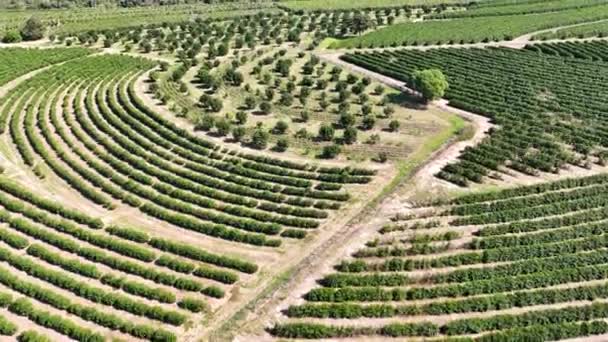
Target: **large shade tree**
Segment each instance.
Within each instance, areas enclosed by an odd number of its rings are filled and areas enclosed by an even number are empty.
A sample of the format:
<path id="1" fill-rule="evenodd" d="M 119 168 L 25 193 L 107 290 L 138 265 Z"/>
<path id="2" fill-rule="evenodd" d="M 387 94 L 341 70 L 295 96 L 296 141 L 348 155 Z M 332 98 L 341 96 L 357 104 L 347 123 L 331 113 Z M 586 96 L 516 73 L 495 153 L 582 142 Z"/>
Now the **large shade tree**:
<path id="1" fill-rule="evenodd" d="M 425 70 L 417 71 L 413 74 L 412 85 L 416 91 L 420 92 L 423 98 L 427 101 L 432 101 L 440 98 L 444 96 L 445 92 L 449 86 L 448 81 L 440 69 L 427 69 Z"/>

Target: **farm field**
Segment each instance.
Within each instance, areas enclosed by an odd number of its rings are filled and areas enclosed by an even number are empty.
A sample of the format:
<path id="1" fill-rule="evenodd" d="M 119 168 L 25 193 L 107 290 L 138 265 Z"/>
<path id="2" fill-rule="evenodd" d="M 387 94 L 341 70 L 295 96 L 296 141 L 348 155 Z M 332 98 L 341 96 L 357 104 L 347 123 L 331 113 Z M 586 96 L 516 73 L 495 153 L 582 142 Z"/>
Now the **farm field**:
<path id="1" fill-rule="evenodd" d="M 14 198 L 34 203 L 5 202 L 7 225 L 14 215 L 16 223 L 3 232 L 8 270 L 23 270 L 3 283 L 6 293 L 7 336 L 24 332 L 21 316 L 46 335 L 92 340 L 112 338 L 127 340 L 182 341 L 206 335 L 256 295 L 311 250 L 328 240 L 387 186 L 384 182 L 398 176 L 391 166 L 367 161 L 379 152 L 351 164 L 346 159 L 324 165 L 312 155 L 286 154 L 292 161 L 278 159 L 281 155 L 268 149 L 272 158 L 246 146 L 240 147 L 192 131 L 192 125 L 175 116 L 183 110 L 158 103 L 147 90 L 168 63 L 171 74 L 185 61 L 167 51 L 145 52 L 141 45 L 122 56 L 115 50 L 124 50 L 128 42 L 117 42 L 130 31 L 117 31 L 116 42 L 104 50 L 89 39 L 83 47 L 33 49 L 11 48 L 0 50 L 15 61 L 27 61 L 18 69 L 7 69 L 7 80 L 52 63 L 58 64 L 7 85 L 0 109 L 1 142 L 7 202 Z M 427 132 L 436 145 L 428 149 L 422 140 L 415 144 L 406 140 L 407 152 L 399 152 L 396 159 L 405 163 L 410 153 L 415 154 L 419 163 L 451 137 L 463 123 L 447 112 L 427 110 L 378 83 L 368 83 L 370 107 L 380 113 L 383 107 L 374 108 L 376 101 L 397 99 L 387 114 L 408 122 L 420 122 L 418 127 L 405 127 L 401 133 L 377 131 L 388 137 L 399 134 L 406 137 Z M 213 48 L 207 43 L 193 59 L 201 58 Z M 331 68 L 325 61 L 323 78 L 331 78 Z M 276 53 L 283 48 L 272 45 L 264 53 Z M 25 268 L 40 259 L 40 269 Z M 342 84 L 353 87 L 344 71 Z M 221 86 L 234 94 L 238 86 Z M 295 55 L 298 47 L 283 45 Z M 197 115 L 210 114 L 196 106 Z M 17 259 L 27 249 L 29 258 Z M 316 58 L 309 53 L 301 62 Z M 432 121 L 422 116 L 426 114 L 436 116 Z M 367 82 L 359 75 L 355 83 Z M 196 90 L 196 82 L 185 80 Z M 401 107 L 403 101 L 415 108 Z M 339 80 L 328 83 L 334 88 Z M 252 123 L 251 130 L 261 129 Z M 33 292 L 22 290 L 33 286 Z"/>
<path id="2" fill-rule="evenodd" d="M 0 341 L 152 341 L 156 342 L 243 341 L 562 341 L 596 342 L 608 339 L 608 302 L 606 246 L 608 129 L 606 122 L 608 44 L 602 30 L 608 4 L 605 0 L 499 0 L 465 1 L 371 0 L 355 1 L 329 0 L 160 2 L 156 0 L 40 1 L 11 0 L 0 7 Z"/>
<path id="3" fill-rule="evenodd" d="M 539 33 L 531 38 L 535 40 L 568 39 L 575 38 L 604 37 L 608 32 L 608 23 L 605 21 L 598 21 L 598 22 L 586 24 L 583 24 L 572 27 L 555 30 L 552 32 Z"/>
<path id="4" fill-rule="evenodd" d="M 606 2 L 602 0 L 557 0 L 555 1 L 528 2 L 514 3 L 510 5 L 492 6 L 492 3 L 488 4 L 481 2 L 475 5 L 469 7 L 464 11 L 450 12 L 431 16 L 431 18 L 436 19 L 471 17 L 510 15 L 520 14 L 521 15 L 548 12 L 556 12 L 564 10 L 579 8 L 591 7 L 605 4 Z"/>
<path id="5" fill-rule="evenodd" d="M 282 0 L 280 5 L 293 10 L 323 10 L 346 9 L 389 7 L 410 6 L 419 6 L 424 5 L 429 6 L 433 6 L 445 4 L 449 5 L 466 3 L 466 1 L 460 0 L 364 0 L 358 1 L 336 0 L 321 1 L 319 0 Z"/>
<path id="6" fill-rule="evenodd" d="M 477 147 L 469 149 L 462 154 L 459 162 L 445 167 L 438 177 L 461 185 L 488 180 L 508 180 L 520 174 L 535 176 L 545 173 L 557 173 L 574 165 L 584 168 L 592 168 L 594 164 L 603 165 L 602 116 L 591 114 L 601 109 L 605 94 L 601 89 L 603 73 L 602 63 L 545 54 L 533 53 L 529 50 L 517 50 L 502 48 L 483 49 L 436 49 L 425 52 L 402 50 L 351 54 L 344 57 L 348 61 L 407 82 L 409 73 L 418 68 L 437 67 L 445 71 L 453 87 L 448 90 L 446 97 L 454 106 L 488 116 L 500 127 Z M 591 56 L 586 46 L 593 43 L 567 45 L 575 50 L 580 48 L 581 54 Z M 585 97 L 585 102 L 574 100 L 583 96 L 578 89 L 598 89 Z M 567 86 L 571 82 L 585 84 L 585 88 L 574 88 Z M 526 120 L 533 120 L 537 124 L 525 124 Z M 472 77 L 476 82 L 468 82 Z"/>
<path id="7" fill-rule="evenodd" d="M 454 19 L 446 21 L 434 20 L 402 23 L 387 27 L 355 37 L 343 39 L 333 43 L 331 47 L 336 49 L 359 48 L 370 48 L 395 47 L 407 45 L 432 45 L 468 43 L 476 43 L 484 41 L 490 41 L 511 40 L 524 34 L 556 27 L 606 19 L 608 18 L 608 5 L 604 4 L 595 6 L 557 11 L 553 12 L 523 15 L 499 15 Z"/>
<path id="8" fill-rule="evenodd" d="M 352 160 L 404 160 L 416 153 L 428 138 L 427 133 L 443 136 L 464 126 L 464 122 L 455 121 L 454 116 L 436 108 L 428 109 L 392 88 L 332 64 L 329 58 L 307 51 L 318 43 L 316 36 L 342 30 L 344 18 L 331 15 L 314 17 L 274 15 L 270 17 L 257 41 L 252 40 L 253 34 L 258 28 L 255 16 L 237 25 L 232 21 L 211 24 L 199 22 L 186 26 L 172 25 L 139 33 L 118 29 L 111 38 L 101 42 L 96 32 L 83 38 L 87 45 L 115 51 L 125 51 L 143 53 L 164 62 L 161 68 L 149 74 L 150 81 L 141 85 L 146 96 L 192 124 L 194 128 L 223 143 L 274 151 L 298 158 L 305 157 L 335 158 L 326 151 L 336 147 L 342 157 Z M 201 30 L 207 34 L 193 42 L 192 38 Z M 261 143 L 256 140 L 262 133 L 268 137 Z M 385 20 L 389 13 L 376 16 L 377 20 Z M 395 10 L 389 14 L 404 15 L 402 11 Z M 289 31 L 289 24 L 302 28 Z"/>
<path id="9" fill-rule="evenodd" d="M 283 319 L 269 331 L 278 337 L 314 339 L 348 337 L 360 340 L 375 336 L 420 338 L 431 337 L 461 338 L 465 341 L 491 341 L 558 340 L 582 336 L 607 333 L 606 315 L 605 250 L 604 220 L 605 208 L 601 203 L 606 175 L 573 179 L 488 193 L 465 195 L 449 201 L 428 206 L 424 205 L 398 214 L 361 248 L 334 266 L 334 272 L 324 276 L 296 302 L 282 309 Z"/>
<path id="10" fill-rule="evenodd" d="M 265 1 L 226 2 L 215 4 L 202 4 L 149 7 L 94 9 L 85 8 L 46 10 L 0 10 L 0 33 L 20 27 L 30 17 L 36 17 L 48 24 L 53 35 L 72 34 L 85 31 L 110 29 L 158 23 L 159 17 L 164 22 L 179 22 L 197 17 L 216 18 L 253 14 L 261 10 L 272 11 L 272 3 Z"/>

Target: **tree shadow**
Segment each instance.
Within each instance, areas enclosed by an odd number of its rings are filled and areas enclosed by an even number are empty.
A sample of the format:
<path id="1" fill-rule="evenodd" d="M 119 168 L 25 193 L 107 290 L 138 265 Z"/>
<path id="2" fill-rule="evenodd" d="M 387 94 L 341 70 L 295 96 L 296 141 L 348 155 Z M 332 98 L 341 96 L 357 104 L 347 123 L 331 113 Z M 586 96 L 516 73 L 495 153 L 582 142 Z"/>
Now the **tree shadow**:
<path id="1" fill-rule="evenodd" d="M 410 109 L 423 110 L 427 108 L 427 103 L 423 99 L 412 94 L 407 93 L 403 92 L 395 93 L 385 95 L 390 103 L 398 104 L 399 105 Z"/>

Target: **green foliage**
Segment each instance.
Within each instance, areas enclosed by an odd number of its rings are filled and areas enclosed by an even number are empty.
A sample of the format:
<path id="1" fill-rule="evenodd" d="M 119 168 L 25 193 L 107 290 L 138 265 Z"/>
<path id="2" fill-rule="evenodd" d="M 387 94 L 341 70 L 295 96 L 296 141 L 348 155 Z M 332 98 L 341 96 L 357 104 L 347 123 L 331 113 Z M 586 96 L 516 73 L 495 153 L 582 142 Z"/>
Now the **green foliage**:
<path id="1" fill-rule="evenodd" d="M 16 338 L 18 342 L 51 342 L 50 338 L 37 332 L 33 330 L 26 330 L 19 334 L 20 335 Z"/>
<path id="2" fill-rule="evenodd" d="M 333 140 L 333 139 L 335 132 L 334 128 L 330 125 L 324 124 L 319 128 L 318 137 L 319 139 L 323 141 L 329 141 Z"/>
<path id="3" fill-rule="evenodd" d="M 189 297 L 184 297 L 178 304 L 179 307 L 186 310 L 196 313 L 202 312 L 208 310 L 208 306 L 207 303 L 198 299 Z"/>
<path id="4" fill-rule="evenodd" d="M 29 41 L 38 40 L 44 37 L 46 29 L 46 25 L 38 18 L 33 16 L 28 19 L 25 24 L 21 30 L 21 36 L 25 41 Z"/>
<path id="5" fill-rule="evenodd" d="M 426 101 L 432 101 L 440 98 L 444 96 L 445 92 L 449 85 L 444 74 L 438 69 L 425 69 L 414 73 L 412 77 L 412 83 L 415 89 L 420 92 Z"/>
<path id="6" fill-rule="evenodd" d="M 10 30 L 6 32 L 5 32 L 2 38 L 2 42 L 5 43 L 17 43 L 21 41 L 22 37 L 20 32 L 15 30 Z"/>
<path id="7" fill-rule="evenodd" d="M 258 149 L 264 149 L 268 146 L 268 142 L 270 138 L 269 132 L 262 128 L 257 128 L 252 135 L 251 140 L 251 144 L 253 148 Z"/>

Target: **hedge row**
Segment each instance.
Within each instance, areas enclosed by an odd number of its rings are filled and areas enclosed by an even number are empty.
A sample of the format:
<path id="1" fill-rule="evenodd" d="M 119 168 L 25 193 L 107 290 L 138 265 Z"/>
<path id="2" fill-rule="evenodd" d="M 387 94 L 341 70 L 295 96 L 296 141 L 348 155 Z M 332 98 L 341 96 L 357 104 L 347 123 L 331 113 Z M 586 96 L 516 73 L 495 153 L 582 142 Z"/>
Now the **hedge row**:
<path id="1" fill-rule="evenodd" d="M 56 144 L 53 147 L 61 153 L 52 156 L 46 148 L 44 143 L 38 136 L 35 127 L 37 123 L 43 134 L 48 136 L 52 135 L 45 121 L 36 120 L 33 111 L 27 111 L 24 121 L 26 135 L 32 147 L 44 160 L 47 165 L 60 177 L 81 194 L 95 203 L 110 209 L 114 208 L 114 205 L 110 198 L 102 194 L 92 187 L 87 182 L 76 176 L 70 171 L 77 171 L 81 177 L 91 182 L 96 183 L 96 177 L 86 170 L 81 167 L 65 154 L 61 147 Z M 11 134 L 16 142 L 20 142 L 25 144 L 26 139 L 14 131 L 16 129 L 24 130 L 18 127 L 19 114 L 11 116 Z M 59 162 L 57 156 L 71 168 L 66 168 Z M 19 152 L 24 156 L 32 153 L 24 150 Z M 54 106 L 51 106 L 51 113 L 55 110 Z M 39 108 L 38 113 L 45 110 L 43 108 Z M 40 106 L 44 105 L 41 102 Z"/>
<path id="2" fill-rule="evenodd" d="M 482 237 L 507 234 L 516 233 L 524 233 L 548 229 L 554 229 L 586 223 L 608 219 L 608 207 L 603 207 L 597 209 L 587 210 L 563 216 L 554 217 L 524 221 L 513 222 L 506 224 L 485 227 L 477 232 L 477 235 Z"/>
<path id="3" fill-rule="evenodd" d="M 453 200 L 453 203 L 457 204 L 461 204 L 500 200 L 518 196 L 524 196 L 542 193 L 549 191 L 553 191 L 579 187 L 598 184 L 602 184 L 608 182 L 608 176 L 604 174 L 600 174 L 586 177 L 570 178 L 557 181 L 518 187 L 511 189 L 502 190 L 497 192 L 491 192 L 475 194 L 469 194 L 458 197 Z"/>
<path id="4" fill-rule="evenodd" d="M 184 297 L 179 303 L 178 301 L 178 306 L 181 308 L 192 312 L 197 313 L 204 311 L 208 309 L 207 303 L 198 299 L 189 297 Z"/>
<path id="5" fill-rule="evenodd" d="M 305 299 L 309 301 L 341 302 L 348 301 L 392 301 L 415 300 L 444 297 L 451 297 L 451 298 L 512 291 L 545 287 L 573 282 L 577 282 L 602 279 L 608 278 L 608 265 L 569 268 L 535 273 L 511 277 L 507 277 L 440 286 L 403 289 L 399 288 L 387 289 L 372 287 L 353 288 L 347 287 L 335 289 L 331 288 L 314 288 L 305 295 Z"/>
<path id="6" fill-rule="evenodd" d="M 135 337 L 149 339 L 155 341 L 176 341 L 175 335 L 165 330 L 153 328 L 149 326 L 134 324 L 115 315 L 104 313 L 94 308 L 72 303 L 68 298 L 30 282 L 24 281 L 12 274 L 8 269 L 0 268 L 0 283 L 12 289 L 36 300 L 73 314 L 93 323 L 129 334 Z M 58 316 L 51 315 L 48 313 L 35 310 L 27 299 L 23 298 L 12 303 L 8 309 L 15 313 L 26 316 L 38 324 L 52 329 L 78 340 L 83 331 L 89 332 L 79 340 L 97 341 L 89 330 L 65 322 L 70 322 Z M 103 337 L 98 341 L 104 341 Z M 77 336 L 69 335 L 73 333 Z"/>
<path id="7" fill-rule="evenodd" d="M 134 175 L 134 170 L 126 167 L 121 163 L 125 162 L 129 165 L 136 165 L 137 169 L 148 175 L 157 177 L 163 181 L 162 185 L 152 185 L 158 190 L 166 194 L 179 197 L 181 200 L 211 208 L 240 217 L 246 217 L 255 219 L 261 222 L 272 222 L 297 226 L 302 225 L 308 225 L 310 220 L 298 219 L 267 214 L 255 209 L 249 209 L 242 206 L 250 206 L 255 207 L 257 203 L 245 197 L 247 194 L 243 187 L 231 187 L 223 183 L 210 180 L 206 175 L 198 174 L 184 170 L 151 155 L 144 149 L 123 136 L 116 133 L 96 114 L 91 99 L 87 96 L 87 105 L 89 117 L 97 126 L 121 145 L 114 143 L 98 133 L 90 122 L 83 116 L 78 117 L 81 124 L 89 135 L 93 137 L 111 152 L 110 156 L 102 154 L 100 150 L 96 154 L 107 161 L 130 177 Z M 318 210 L 274 205 L 275 211 L 285 214 L 304 217 L 325 218 L 327 214 Z M 212 221 L 242 228 L 247 221 L 243 219 L 230 219 L 221 215 L 217 215 Z M 193 196 L 190 192 L 196 193 L 205 197 L 237 205 L 238 206 L 218 205 L 211 201 Z M 96 100 L 103 112 L 104 104 L 99 92 Z M 231 192 L 230 194 L 220 193 L 217 189 Z M 172 187 L 177 187 L 185 191 L 174 191 Z M 106 107 L 105 116 L 111 115 Z M 150 182 L 142 175 L 145 181 Z M 123 161 L 118 161 L 115 156 Z M 261 206 L 257 208 L 264 210 Z"/>
<path id="8" fill-rule="evenodd" d="M 6 178 L 0 178 L 0 190 L 8 193 L 24 201 L 31 203 L 37 207 L 61 216 L 67 219 L 72 220 L 78 223 L 84 224 L 94 229 L 99 229 L 103 227 L 103 223 L 101 219 L 92 217 L 79 211 L 68 208 L 60 204 L 56 201 L 45 199 L 29 191 L 24 187 Z"/>
<path id="9" fill-rule="evenodd" d="M 511 198 L 495 202 L 471 204 L 451 207 L 447 212 L 448 215 L 467 216 L 484 214 L 490 212 L 508 211 L 556 203 L 576 200 L 601 193 L 608 191 L 608 184 L 602 184 L 586 187 L 570 189 L 568 191 L 550 192 L 532 196 Z"/>
<path id="10" fill-rule="evenodd" d="M 19 213 L 33 220 L 58 231 L 67 234 L 96 246 L 116 252 L 122 255 L 138 259 L 147 262 L 154 260 L 157 255 L 148 249 L 133 243 L 127 242 L 117 239 L 79 227 L 73 223 L 65 219 L 53 217 L 43 211 L 31 206 L 27 206 L 22 202 L 15 200 L 9 198 L 6 194 L 0 193 L 0 204 L 11 211 Z"/>
<path id="11" fill-rule="evenodd" d="M 189 245 L 170 241 L 165 239 L 154 238 L 148 243 L 156 248 L 161 250 L 170 252 L 190 259 L 207 263 L 222 267 L 231 268 L 246 273 L 255 273 L 258 268 L 255 264 L 235 258 L 213 254 L 196 247 Z"/>
<path id="12" fill-rule="evenodd" d="M 79 274 L 83 276 L 95 279 L 101 278 L 102 274 L 97 268 L 95 264 L 84 263 L 77 259 L 69 259 L 64 257 L 58 253 L 54 253 L 47 249 L 41 244 L 33 244 L 25 251 L 30 255 L 43 260 L 51 264 L 56 265 L 70 272 Z"/>
<path id="13" fill-rule="evenodd" d="M 80 326 L 69 320 L 58 315 L 54 315 L 49 312 L 42 311 L 35 309 L 31 302 L 25 298 L 21 298 L 12 303 L 8 310 L 18 315 L 24 316 L 38 324 L 45 327 L 56 331 L 73 339 L 80 341 L 101 342 L 105 341 L 105 339 L 101 334 L 93 332 L 92 330 Z"/>
<path id="14" fill-rule="evenodd" d="M 486 318 L 475 318 L 461 319 L 449 322 L 441 327 L 441 333 L 449 335 L 457 335 L 476 334 L 487 331 L 512 329 L 526 327 L 536 325 L 548 325 L 565 323 L 569 322 L 588 321 L 599 319 L 603 319 L 608 317 L 608 304 L 604 303 L 594 303 L 590 305 L 528 312 L 521 314 L 502 314 Z"/>
<path id="15" fill-rule="evenodd" d="M 95 287 L 81 281 L 76 280 L 61 272 L 48 269 L 26 258 L 16 255 L 4 248 L 0 248 L 0 260 L 8 263 L 12 266 L 34 277 L 69 291 L 92 302 L 110 306 L 116 309 L 128 312 L 139 316 L 143 316 L 173 325 L 179 326 L 184 323 L 187 317 L 176 311 L 170 311 L 158 306 L 151 306 L 143 302 L 137 301 L 123 295 L 105 291 L 104 289 Z"/>
<path id="16" fill-rule="evenodd" d="M 406 275 L 400 274 L 369 274 L 364 275 L 344 274 L 336 273 L 338 274 L 331 274 L 318 281 L 322 286 L 336 288 L 352 286 L 353 287 L 376 286 L 402 286 L 410 283 L 411 281 Z"/>
<path id="17" fill-rule="evenodd" d="M 593 286 L 583 286 L 561 289 L 543 289 L 531 291 L 495 294 L 488 296 L 438 301 L 420 305 L 361 304 L 355 303 L 307 303 L 296 306 L 290 306 L 284 313 L 291 317 L 342 318 L 352 319 L 361 317 L 374 318 L 423 315 L 440 315 L 475 312 L 484 312 L 498 310 L 505 310 L 509 308 L 552 304 L 576 301 L 590 301 L 601 298 L 608 298 L 608 285 L 602 284 Z"/>
<path id="18" fill-rule="evenodd" d="M 122 136 L 115 137 L 125 141 L 120 145 L 128 145 L 132 151 L 152 162 L 163 169 L 179 175 L 201 184 L 237 195 L 251 197 L 257 199 L 263 199 L 278 203 L 285 203 L 295 205 L 299 207 L 311 207 L 314 202 L 301 198 L 288 198 L 275 193 L 271 193 L 250 189 L 243 186 L 219 181 L 207 176 L 208 172 L 199 172 L 195 173 L 177 168 L 148 152 L 151 149 L 163 155 L 167 159 L 171 160 L 175 157 L 168 155 L 166 150 L 158 151 L 158 147 L 138 136 L 130 125 L 124 123 L 127 121 L 125 109 L 116 103 L 116 92 L 107 92 L 106 97 L 109 101 L 111 112 L 105 105 L 100 93 L 97 94 L 97 102 L 107 121 L 121 132 Z M 317 210 L 274 205 L 274 211 L 286 214 L 305 217 L 324 218 L 327 214 Z M 338 199 L 333 193 L 296 188 L 286 187 L 279 191 L 285 194 L 317 198 Z M 185 166 L 194 171 L 208 171 L 205 167 L 201 169 L 198 165 L 185 161 Z M 235 204 L 248 204 L 243 196 Z M 190 157 L 187 151 L 182 151 L 181 156 Z M 278 190 L 266 185 L 263 190 Z M 115 114 L 125 121 L 116 120 Z M 225 179 L 229 178 L 222 174 L 220 178 Z M 130 121 L 131 126 L 137 124 Z"/>
<path id="19" fill-rule="evenodd" d="M 49 338 L 45 335 L 43 335 L 33 330 L 27 330 L 23 332 L 17 337 L 17 342 L 51 342 L 50 338 Z"/>
<path id="20" fill-rule="evenodd" d="M 457 283 L 474 281 L 504 277 L 511 277 L 526 274 L 541 272 L 548 270 L 575 268 L 608 263 L 608 254 L 602 249 L 592 251 L 572 254 L 567 254 L 546 258 L 528 260 L 490 267 L 457 269 L 451 272 L 434 274 L 423 280 L 434 283 Z"/>
<path id="21" fill-rule="evenodd" d="M 108 233 L 116 236 L 139 243 L 147 243 L 150 239 L 148 234 L 138 229 L 126 227 L 110 226 L 105 229 Z"/>
<path id="22" fill-rule="evenodd" d="M 120 277 L 110 274 L 106 274 L 99 280 L 103 283 L 118 289 L 122 289 L 124 292 L 149 299 L 158 301 L 162 303 L 176 303 L 176 297 L 173 293 L 162 288 L 154 288 L 141 283 L 126 280 L 124 277 Z"/>
<path id="23" fill-rule="evenodd" d="M 359 260 L 355 261 L 344 261 L 335 267 L 342 272 L 387 271 L 407 271 L 417 269 L 425 269 L 434 268 L 453 267 L 483 263 L 488 263 L 520 260 L 538 258 L 545 258 L 557 256 L 565 254 L 594 250 L 608 246 L 608 235 L 599 235 L 580 239 L 548 244 L 489 249 L 482 252 L 469 252 L 436 258 L 426 259 L 404 259 L 394 258 L 378 263 L 368 263 Z"/>
<path id="24" fill-rule="evenodd" d="M 377 335 L 394 337 L 411 336 L 425 336 L 423 337 L 435 336 L 438 332 L 438 327 L 431 323 L 405 324 L 392 324 L 378 328 L 368 327 L 338 326 L 334 326 L 311 323 L 284 323 L 273 326 L 269 331 L 272 335 L 283 338 L 323 339 L 330 338 L 341 338 L 361 336 Z"/>
<path id="25" fill-rule="evenodd" d="M 29 241 L 25 238 L 10 231 L 4 228 L 0 228 L 0 240 L 12 247 L 18 249 L 23 249 L 29 245 Z"/>
<path id="26" fill-rule="evenodd" d="M 112 268 L 166 285 L 174 287 L 181 290 L 196 291 L 200 291 L 203 287 L 201 284 L 190 279 L 177 277 L 171 274 L 160 272 L 154 267 L 143 266 L 137 263 L 112 256 L 97 248 L 80 247 L 80 245 L 72 240 L 68 239 L 56 234 L 37 227 L 22 219 L 10 219 L 9 223 L 11 227 L 35 239 L 43 241 L 55 247 L 68 252 L 76 254 L 95 263 L 100 263 Z M 8 220 L 9 214 L 0 209 L 0 218 L 3 220 Z"/>
<path id="27" fill-rule="evenodd" d="M 8 336 L 12 336 L 16 333 L 18 329 L 17 325 L 16 325 L 3 316 L 0 316 L 0 335 Z"/>
<path id="28" fill-rule="evenodd" d="M 591 223 L 589 224 L 579 225 L 551 230 L 537 233 L 519 235 L 497 236 L 486 237 L 481 239 L 474 239 L 469 247 L 475 249 L 489 249 L 511 247 L 529 245 L 543 244 L 583 238 L 597 235 L 601 235 L 607 232 L 608 228 L 605 223 Z"/>

